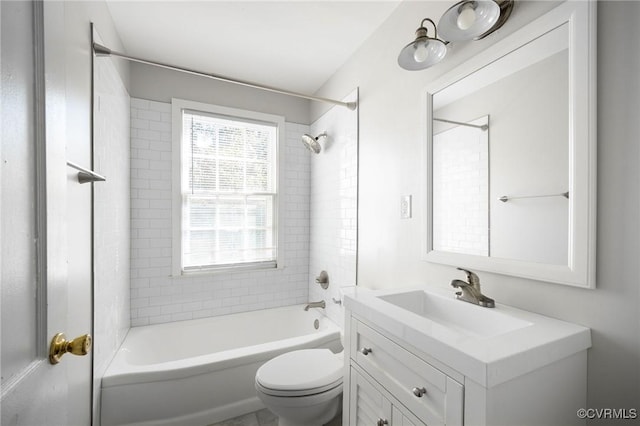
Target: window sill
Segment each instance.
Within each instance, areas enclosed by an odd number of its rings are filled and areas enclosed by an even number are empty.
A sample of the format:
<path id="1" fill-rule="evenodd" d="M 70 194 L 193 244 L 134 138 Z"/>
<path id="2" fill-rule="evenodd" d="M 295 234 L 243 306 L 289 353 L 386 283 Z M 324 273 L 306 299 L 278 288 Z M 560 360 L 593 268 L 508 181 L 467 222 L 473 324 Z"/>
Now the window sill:
<path id="1" fill-rule="evenodd" d="M 171 276 L 175 278 L 197 276 L 220 275 L 249 272 L 260 271 L 276 271 L 285 269 L 285 266 L 279 263 L 272 263 L 255 264 L 241 265 L 237 265 L 225 267 L 195 269 L 184 271 L 184 270 L 179 273 L 175 273 Z"/>

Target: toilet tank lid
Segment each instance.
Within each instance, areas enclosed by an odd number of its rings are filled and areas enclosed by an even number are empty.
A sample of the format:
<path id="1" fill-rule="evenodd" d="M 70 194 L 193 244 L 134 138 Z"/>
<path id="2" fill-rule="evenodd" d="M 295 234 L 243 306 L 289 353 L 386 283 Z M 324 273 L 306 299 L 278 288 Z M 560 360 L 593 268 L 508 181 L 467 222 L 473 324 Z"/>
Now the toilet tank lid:
<path id="1" fill-rule="evenodd" d="M 305 349 L 290 352 L 280 355 L 267 362 L 259 368 L 256 374 L 256 380 L 264 387 L 279 390 L 298 390 L 313 389 L 325 386 L 340 380 L 343 374 L 343 354 L 334 354 L 328 349 Z"/>

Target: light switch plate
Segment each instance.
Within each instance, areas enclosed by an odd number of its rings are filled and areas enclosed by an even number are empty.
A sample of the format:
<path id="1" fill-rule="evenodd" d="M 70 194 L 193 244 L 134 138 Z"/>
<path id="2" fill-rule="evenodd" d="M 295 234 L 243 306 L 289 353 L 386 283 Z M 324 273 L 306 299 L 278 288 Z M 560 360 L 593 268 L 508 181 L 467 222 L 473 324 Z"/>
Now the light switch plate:
<path id="1" fill-rule="evenodd" d="M 400 213 L 401 219 L 408 219 L 412 217 L 412 196 L 410 195 L 403 195 L 405 196 L 401 196 L 400 205 Z"/>

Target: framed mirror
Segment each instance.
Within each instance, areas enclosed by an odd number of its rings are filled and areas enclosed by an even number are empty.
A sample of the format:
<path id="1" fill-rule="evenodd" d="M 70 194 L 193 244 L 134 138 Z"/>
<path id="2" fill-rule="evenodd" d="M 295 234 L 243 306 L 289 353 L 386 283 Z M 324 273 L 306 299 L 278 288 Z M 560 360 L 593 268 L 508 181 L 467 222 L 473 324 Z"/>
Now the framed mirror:
<path id="1" fill-rule="evenodd" d="M 424 260 L 543 281 L 588 288 L 595 288 L 596 164 L 596 2 L 565 2 L 442 77 L 427 89 L 425 177 L 426 191 L 426 229 L 423 248 Z"/>

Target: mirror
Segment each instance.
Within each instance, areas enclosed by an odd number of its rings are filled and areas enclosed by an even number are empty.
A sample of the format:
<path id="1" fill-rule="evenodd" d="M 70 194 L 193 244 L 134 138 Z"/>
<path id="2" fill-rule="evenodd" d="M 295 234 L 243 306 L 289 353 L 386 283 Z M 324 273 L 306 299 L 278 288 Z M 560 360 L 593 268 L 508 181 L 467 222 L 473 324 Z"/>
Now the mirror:
<path id="1" fill-rule="evenodd" d="M 567 2 L 497 43 L 430 86 L 427 91 L 426 210 L 425 259 L 429 261 L 551 282 L 590 288 L 595 288 L 595 17 L 596 11 L 593 2 Z"/>

